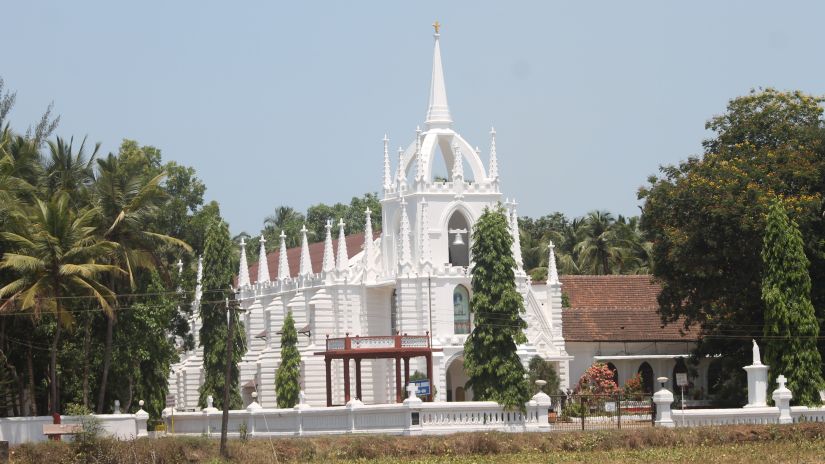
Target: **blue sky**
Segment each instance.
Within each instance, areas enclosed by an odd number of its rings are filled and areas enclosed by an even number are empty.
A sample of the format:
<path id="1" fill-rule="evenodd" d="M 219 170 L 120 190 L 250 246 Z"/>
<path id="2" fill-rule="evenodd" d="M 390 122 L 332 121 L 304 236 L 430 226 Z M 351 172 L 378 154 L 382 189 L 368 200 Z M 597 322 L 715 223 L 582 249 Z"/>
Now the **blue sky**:
<path id="1" fill-rule="evenodd" d="M 20 129 L 36 120 L 51 100 L 62 119 L 58 133 L 102 142 L 102 152 L 115 151 L 123 137 L 161 148 L 165 157 L 195 168 L 208 187 L 207 198 L 217 200 L 233 232 L 256 232 L 275 207 L 284 203 L 302 210 L 314 203 L 343 201 L 381 187 L 383 134 L 389 133 L 391 146 L 408 145 L 425 116 L 432 54 L 432 21 L 440 20 L 447 91 L 456 129 L 488 157 L 490 125 L 495 125 L 504 195 L 519 199 L 519 214 L 537 216 L 558 210 L 575 217 L 597 208 L 631 216 L 638 213 L 637 189 L 661 166 L 700 153 L 706 119 L 724 111 L 727 100 L 761 85 L 825 95 L 825 61 L 823 57 L 825 3 L 736 1 L 650 2 L 488 2 L 484 1 L 352 2 L 65 2 L 11 1 L 1 5 L 3 49 L 0 74 L 19 97 L 11 122 Z"/>

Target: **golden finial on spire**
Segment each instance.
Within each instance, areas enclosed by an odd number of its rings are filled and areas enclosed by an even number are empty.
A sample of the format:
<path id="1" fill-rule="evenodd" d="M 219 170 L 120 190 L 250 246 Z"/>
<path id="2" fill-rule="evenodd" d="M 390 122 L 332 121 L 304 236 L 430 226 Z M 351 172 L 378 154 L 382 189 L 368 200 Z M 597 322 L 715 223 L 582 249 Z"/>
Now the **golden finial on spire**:
<path id="1" fill-rule="evenodd" d="M 441 24 L 436 20 L 432 25 L 434 28 L 436 34 L 439 34 L 439 29 L 440 31 Z"/>

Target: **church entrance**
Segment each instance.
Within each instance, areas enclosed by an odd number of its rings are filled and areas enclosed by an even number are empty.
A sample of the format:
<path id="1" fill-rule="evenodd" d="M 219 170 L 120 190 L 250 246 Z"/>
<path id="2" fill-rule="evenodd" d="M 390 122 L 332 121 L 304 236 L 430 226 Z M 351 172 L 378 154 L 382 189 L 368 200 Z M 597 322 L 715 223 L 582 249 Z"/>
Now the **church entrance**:
<path id="1" fill-rule="evenodd" d="M 447 390 L 446 399 L 448 402 L 467 401 L 472 401 L 472 389 L 465 389 L 465 383 L 469 380 L 463 368 L 463 357 L 459 356 L 450 363 L 446 371 L 446 378 Z"/>

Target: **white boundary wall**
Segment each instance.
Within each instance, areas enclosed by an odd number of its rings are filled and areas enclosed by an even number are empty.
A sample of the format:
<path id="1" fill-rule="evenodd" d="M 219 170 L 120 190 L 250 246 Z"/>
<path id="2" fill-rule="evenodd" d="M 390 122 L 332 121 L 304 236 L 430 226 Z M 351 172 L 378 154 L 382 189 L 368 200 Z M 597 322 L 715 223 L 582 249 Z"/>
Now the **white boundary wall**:
<path id="1" fill-rule="evenodd" d="M 44 441 L 48 438 L 43 433 L 43 426 L 47 424 L 53 424 L 52 416 L 35 416 L 33 417 L 22 417 L 0 418 L 0 441 L 7 441 L 12 445 Z M 89 416 L 98 420 L 105 434 L 123 440 L 129 440 L 139 437 L 147 436 L 147 426 L 148 414 L 140 411 L 135 414 L 118 414 L 96 415 Z M 61 424 L 80 424 L 83 416 L 61 416 Z"/>
<path id="2" fill-rule="evenodd" d="M 535 399 L 526 404 L 526 412 L 504 410 L 502 406 L 494 402 L 447 402 L 367 405 L 354 402 L 347 406 L 313 408 L 300 405 L 292 409 L 266 409 L 251 407 L 246 410 L 229 411 L 228 436 L 238 437 L 244 427 L 249 437 L 290 436 L 304 436 L 334 434 L 370 433 L 402 435 L 443 434 L 476 431 L 496 431 L 519 432 L 549 430 L 548 415 L 549 404 L 539 404 Z M 209 436 L 221 433 L 222 411 L 207 411 L 169 414 L 164 417 L 168 434 L 187 436 Z"/>

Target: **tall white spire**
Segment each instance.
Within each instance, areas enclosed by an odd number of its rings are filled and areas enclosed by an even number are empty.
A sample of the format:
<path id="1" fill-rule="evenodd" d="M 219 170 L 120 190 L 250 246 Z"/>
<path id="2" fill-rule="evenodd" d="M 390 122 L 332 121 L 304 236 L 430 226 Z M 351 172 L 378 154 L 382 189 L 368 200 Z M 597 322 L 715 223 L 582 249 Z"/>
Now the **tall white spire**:
<path id="1" fill-rule="evenodd" d="M 496 145 L 496 132 L 493 126 L 490 131 L 491 137 L 490 159 L 489 164 L 489 178 L 493 181 L 498 181 L 499 178 Z"/>
<path id="2" fill-rule="evenodd" d="M 260 238 L 259 261 L 258 268 L 257 283 L 269 282 L 271 280 L 269 271 L 265 244 L 266 240 L 262 232 Z"/>
<path id="3" fill-rule="evenodd" d="M 364 246 L 364 260 L 365 268 L 369 268 L 372 264 L 373 254 L 373 231 L 371 221 L 371 211 L 368 207 L 365 211 L 366 219 L 365 223 Z"/>
<path id="4" fill-rule="evenodd" d="M 194 298 L 196 302 L 200 302 L 202 295 L 203 266 L 203 257 L 199 255 L 198 259 L 196 277 L 196 285 Z"/>
<path id="5" fill-rule="evenodd" d="M 402 197 L 400 204 L 402 217 L 401 215 L 400 232 L 399 230 L 400 238 L 399 265 L 404 266 L 408 266 L 412 264 L 410 237 L 411 230 L 409 218 L 406 206 L 407 205 L 406 200 Z"/>
<path id="6" fill-rule="evenodd" d="M 336 271 L 343 271 L 347 269 L 348 263 L 348 253 L 346 241 L 345 230 L 345 223 L 341 217 L 338 224 L 339 228 L 338 244 L 336 266 Z"/>
<path id="7" fill-rule="evenodd" d="M 551 240 L 549 243 L 549 254 L 547 274 L 547 284 L 551 285 L 559 283 L 559 279 L 554 249 L 555 249 L 555 246 Z"/>
<path id="8" fill-rule="evenodd" d="M 290 278 L 290 272 L 287 255 L 287 249 L 285 240 L 286 236 L 284 231 L 282 229 L 280 235 L 279 261 L 278 270 L 278 279 L 282 281 L 286 279 Z"/>
<path id="9" fill-rule="evenodd" d="M 322 267 L 322 271 L 326 273 L 335 270 L 335 265 L 331 232 L 332 225 L 330 220 L 327 220 L 325 224 L 325 229 L 326 233 L 325 238 L 324 251 Z"/>
<path id="10" fill-rule="evenodd" d="M 246 245 L 245 240 L 246 239 L 242 238 L 240 244 L 241 249 L 240 254 L 240 259 L 238 276 L 238 287 L 242 288 L 250 285 L 250 281 L 246 253 Z"/>
<path id="11" fill-rule="evenodd" d="M 312 270 L 309 252 L 307 234 L 307 230 L 304 223 L 301 230 L 302 238 L 301 251 L 299 271 L 299 276 L 304 277 L 310 276 L 312 274 Z"/>
<path id="12" fill-rule="evenodd" d="M 463 182 L 464 178 L 463 165 L 463 160 L 460 148 L 457 144 L 453 146 L 454 161 L 452 171 L 452 182 Z"/>
<path id="13" fill-rule="evenodd" d="M 389 139 L 386 133 L 383 140 L 384 156 L 384 173 L 383 186 L 385 193 L 391 189 L 392 185 L 392 176 L 391 172 L 390 159 L 388 149 Z"/>
<path id="14" fill-rule="evenodd" d="M 439 40 L 440 36 L 439 30 L 441 25 L 436 21 L 433 25 L 435 29 L 434 36 L 435 40 L 433 58 L 432 75 L 428 109 L 426 119 L 426 128 L 449 128 L 453 123 L 448 106 L 443 70 Z"/>
<path id="15" fill-rule="evenodd" d="M 421 214 L 419 222 L 420 226 L 419 235 L 419 260 L 422 267 L 432 266 L 432 261 L 429 236 L 429 221 L 428 204 L 425 199 L 422 198 L 421 203 Z"/>
<path id="16" fill-rule="evenodd" d="M 511 203 L 512 208 L 511 213 L 512 217 L 511 222 L 511 227 L 513 238 L 513 245 L 512 249 L 514 258 L 516 262 L 516 268 L 520 271 L 523 267 L 523 262 L 520 241 L 520 237 L 518 225 L 517 206 L 515 199 Z"/>
<path id="17" fill-rule="evenodd" d="M 416 149 L 415 153 L 416 159 L 416 173 L 415 180 L 416 184 L 420 184 L 424 182 L 425 174 L 424 158 L 421 149 L 421 131 L 420 127 L 416 127 Z"/>

